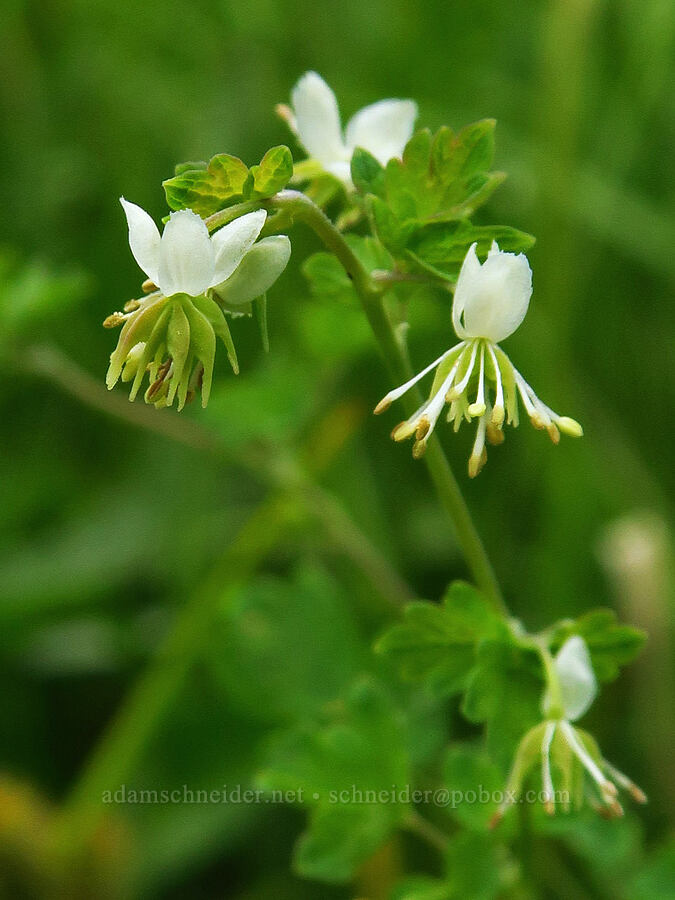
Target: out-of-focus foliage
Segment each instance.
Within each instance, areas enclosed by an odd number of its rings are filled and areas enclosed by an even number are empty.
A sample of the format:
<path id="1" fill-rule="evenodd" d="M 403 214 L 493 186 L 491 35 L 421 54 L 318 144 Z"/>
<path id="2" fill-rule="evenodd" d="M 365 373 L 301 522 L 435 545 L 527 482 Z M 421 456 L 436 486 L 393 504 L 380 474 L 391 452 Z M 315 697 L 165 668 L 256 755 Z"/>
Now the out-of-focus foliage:
<path id="1" fill-rule="evenodd" d="M 605 754 L 645 788 L 651 804 L 615 823 L 588 817 L 532 818 L 526 864 L 547 896 L 661 900 L 675 881 L 667 828 L 675 787 L 668 747 L 672 717 L 672 376 L 675 174 L 670 162 L 674 140 L 675 9 L 669 0 L 407 3 L 403 0 L 156 3 L 15 0 L 5 5 L 0 40 L 0 180 L 3 202 L 0 269 L 0 491 L 0 763 L 8 778 L 0 821 L 14 864 L 5 892 L 39 894 L 52 859 L 25 823 L 50 818 L 68 796 L 102 734 L 186 605 L 208 605 L 215 614 L 194 665 L 182 677 L 124 781 L 125 789 L 218 790 L 310 778 L 311 748 L 341 724 L 352 734 L 359 709 L 353 686 L 394 682 L 393 664 L 370 653 L 371 644 L 395 619 L 387 598 L 402 586 L 382 578 L 381 560 L 399 570 L 414 595 L 436 601 L 466 570 L 422 468 L 387 439 L 387 423 L 368 414 L 390 385 L 347 280 L 324 254 L 311 236 L 295 229 L 291 264 L 269 296 L 270 356 L 260 348 L 258 325 L 247 318 L 232 322 L 242 375 L 219 366 L 209 409 L 188 411 L 185 424 L 152 409 L 125 423 L 101 385 L 113 340 L 99 322 L 139 290 L 118 198 L 122 193 L 160 218 L 167 212 L 161 187 L 178 161 L 232 154 L 252 168 L 270 146 L 290 143 L 296 162 L 302 155 L 272 111 L 306 68 L 317 68 L 337 91 L 345 115 L 383 96 L 413 97 L 430 130 L 496 118 L 497 150 L 475 189 L 489 192 L 492 165 L 509 179 L 472 218 L 477 226 L 506 220 L 538 241 L 529 254 L 535 278 L 531 311 L 512 348 L 545 396 L 584 423 L 583 441 L 542 449 L 538 435 L 521 429 L 465 491 L 513 611 L 533 629 L 602 605 L 650 633 L 644 653 L 603 694 L 587 718 Z M 297 869 L 319 876 L 328 850 L 352 867 L 369 841 L 347 848 L 331 837 L 330 809 L 235 802 L 113 803 L 98 834 L 100 870 L 82 870 L 79 891 L 91 897 L 90 877 L 144 897 L 345 898 L 353 889 L 300 879 L 289 870 L 297 835 Z M 431 818 L 453 834 L 442 871 L 415 839 L 395 839 L 359 872 L 357 886 L 373 900 L 498 896 L 520 877 L 517 863 L 502 854 L 513 823 L 495 840 L 484 833 L 489 806 L 429 810 Z M 457 791 L 505 778 L 507 733 L 490 762 L 465 715 L 433 693 L 402 694 L 371 701 L 419 711 L 402 740 L 432 785 L 441 777 L 433 764 L 450 738 L 464 742 L 446 757 L 442 778 Z M 410 356 L 421 366 L 447 348 L 451 304 L 421 288 L 408 307 Z M 513 684 L 492 685 L 494 655 L 516 652 L 496 635 L 482 657 L 463 710 L 471 721 L 487 721 L 492 749 Z M 638 637 L 596 617 L 583 626 L 601 678 L 633 655 Z M 542 683 L 519 657 L 513 675 L 531 686 L 522 724 L 538 704 Z M 395 713 L 365 744 L 396 755 Z M 441 433 L 452 462 L 461 473 L 469 438 Z M 360 186 L 386 197 L 378 171 L 363 165 Z M 342 505 L 336 510 L 308 488 L 306 473 Z M 372 778 L 400 777 L 387 756 Z M 335 776 L 333 755 L 312 773 L 321 779 Z M 362 243 L 373 268 L 388 266 Z"/>

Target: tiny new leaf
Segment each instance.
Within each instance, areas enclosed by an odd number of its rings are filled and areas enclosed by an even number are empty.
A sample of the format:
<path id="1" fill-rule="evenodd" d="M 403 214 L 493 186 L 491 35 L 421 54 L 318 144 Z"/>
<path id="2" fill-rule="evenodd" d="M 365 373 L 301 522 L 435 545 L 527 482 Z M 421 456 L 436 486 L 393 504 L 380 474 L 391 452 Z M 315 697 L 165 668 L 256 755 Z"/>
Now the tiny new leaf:
<path id="1" fill-rule="evenodd" d="M 284 146 L 277 146 L 268 151 L 259 164 L 249 169 L 241 159 L 228 154 L 218 154 L 207 163 L 184 163 L 177 166 L 174 177 L 163 182 L 168 207 L 173 211 L 188 208 L 205 218 L 226 207 L 245 200 L 269 197 L 285 187 L 293 175 L 293 164 L 290 150 Z"/>
<path id="2" fill-rule="evenodd" d="M 270 197 L 285 187 L 293 176 L 293 160 L 290 150 L 284 144 L 271 149 L 265 153 L 260 164 L 252 167 L 250 172 L 253 176 L 253 189 L 256 195 L 262 198 Z"/>
<path id="3" fill-rule="evenodd" d="M 396 663 L 402 676 L 406 679 L 425 683 L 436 696 L 449 696 L 463 690 L 468 676 L 476 661 L 476 647 L 479 641 L 496 633 L 500 621 L 481 593 L 467 583 L 455 582 L 448 588 L 442 604 L 415 602 L 408 605 L 405 610 L 403 623 L 395 625 L 382 635 L 376 644 L 376 652 L 386 655 Z"/>

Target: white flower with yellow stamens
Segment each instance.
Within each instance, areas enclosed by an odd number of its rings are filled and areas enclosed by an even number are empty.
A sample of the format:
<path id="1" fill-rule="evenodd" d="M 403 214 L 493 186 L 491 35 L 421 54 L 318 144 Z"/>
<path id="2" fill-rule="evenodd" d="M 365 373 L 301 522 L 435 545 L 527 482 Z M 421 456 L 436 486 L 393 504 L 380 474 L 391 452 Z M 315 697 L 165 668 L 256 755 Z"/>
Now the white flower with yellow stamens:
<path id="1" fill-rule="evenodd" d="M 391 436 L 398 442 L 414 435 L 413 456 L 422 456 L 444 406 L 448 405 L 447 419 L 458 430 L 462 422 L 477 419 L 476 435 L 468 466 L 470 476 L 475 477 L 487 460 L 486 443 L 499 444 L 504 440 L 503 423 L 518 426 L 518 396 L 535 428 L 546 430 L 554 444 L 559 442 L 561 432 L 578 438 L 583 432 L 578 422 L 566 416 L 560 416 L 540 400 L 498 344 L 513 333 L 524 319 L 532 292 L 532 273 L 526 256 L 500 251 L 495 241 L 483 265 L 478 260 L 475 242 L 470 248 L 463 262 L 455 290 L 452 313 L 453 326 L 460 341 L 408 382 L 388 393 L 374 410 L 380 414 L 434 368 L 436 373 L 429 397 L 413 415 L 394 429 Z"/>
<path id="2" fill-rule="evenodd" d="M 647 798 L 637 785 L 603 758 L 597 744 L 591 735 L 571 724 L 586 713 L 597 694 L 597 684 L 588 648 L 582 637 L 575 635 L 566 640 L 553 661 L 551 677 L 556 683 L 556 691 L 547 688 L 542 704 L 547 719 L 527 732 L 518 747 L 504 795 L 504 799 L 493 818 L 492 825 L 496 825 L 509 807 L 519 799 L 527 773 L 539 764 L 541 768 L 542 802 L 547 813 L 553 815 L 557 804 L 569 810 L 575 787 L 578 806 L 586 795 L 591 803 L 607 816 L 614 817 L 624 815 L 618 799 L 618 787 L 628 791 L 636 802 L 645 803 Z M 567 790 L 555 791 L 552 771 L 560 773 Z M 593 788 L 589 792 L 586 782 Z"/>

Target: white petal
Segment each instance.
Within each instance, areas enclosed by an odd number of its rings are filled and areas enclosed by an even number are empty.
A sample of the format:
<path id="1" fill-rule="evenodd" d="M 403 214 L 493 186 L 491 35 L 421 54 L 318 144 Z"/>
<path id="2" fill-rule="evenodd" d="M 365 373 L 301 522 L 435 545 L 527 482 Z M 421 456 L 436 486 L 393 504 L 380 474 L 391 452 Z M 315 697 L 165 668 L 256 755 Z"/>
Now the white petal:
<path id="1" fill-rule="evenodd" d="M 157 283 L 165 296 L 181 293 L 199 297 L 211 284 L 215 266 L 215 254 L 207 228 L 202 219 L 191 210 L 182 210 L 172 213 L 164 229 L 161 242 L 160 253 L 159 279 Z"/>
<path id="2" fill-rule="evenodd" d="M 315 72 L 307 72 L 298 82 L 292 92 L 292 102 L 295 119 L 295 126 L 299 139 L 309 156 L 326 165 L 333 161 L 348 158 L 348 154 L 342 137 L 339 110 L 334 93 L 322 78 Z"/>
<path id="3" fill-rule="evenodd" d="M 473 337 L 485 337 L 497 343 L 512 334 L 524 319 L 532 292 L 532 274 L 527 258 L 522 254 L 517 255 L 501 251 L 494 244 L 484 264 L 476 269 L 474 260 L 465 260 L 469 265 L 466 273 L 468 277 L 462 287 L 461 303 L 464 314 L 464 326 L 467 334 Z M 464 269 L 463 265 L 457 288 L 459 292 Z M 475 258 L 475 246 L 472 254 Z"/>
<path id="4" fill-rule="evenodd" d="M 382 100 L 362 109 L 353 116 L 346 127 L 346 142 L 351 152 L 358 146 L 367 150 L 383 165 L 393 157 L 401 157 L 405 146 L 412 136 L 418 107 L 412 100 Z"/>
<path id="5" fill-rule="evenodd" d="M 160 235 L 156 224 L 146 211 L 139 206 L 121 197 L 120 202 L 123 207 L 127 220 L 129 232 L 129 242 L 132 253 L 139 266 L 153 282 L 157 284 L 160 253 Z"/>
<path id="6" fill-rule="evenodd" d="M 214 289 L 222 301 L 229 306 L 239 306 L 250 302 L 265 293 L 274 283 L 286 267 L 291 254 L 291 241 L 284 235 L 275 235 L 261 240 L 250 249 L 239 266 L 229 279 Z"/>
<path id="7" fill-rule="evenodd" d="M 597 684 L 588 649 L 584 640 L 578 636 L 572 636 L 563 645 L 556 656 L 554 664 L 559 678 L 565 715 L 568 720 L 574 721 L 582 716 L 588 709 L 597 695 Z"/>
<path id="8" fill-rule="evenodd" d="M 259 236 L 261 230 L 265 223 L 267 215 L 266 210 L 258 210 L 233 220 L 218 231 L 212 236 L 211 240 L 215 253 L 215 271 L 211 282 L 211 286 L 219 284 L 229 278 Z"/>
<path id="9" fill-rule="evenodd" d="M 454 295 L 452 311 L 453 326 L 459 338 L 465 338 L 469 336 L 467 330 L 463 327 L 462 318 L 468 300 L 475 292 L 479 284 L 481 266 L 476 253 L 476 242 L 469 249 L 462 264 Z"/>

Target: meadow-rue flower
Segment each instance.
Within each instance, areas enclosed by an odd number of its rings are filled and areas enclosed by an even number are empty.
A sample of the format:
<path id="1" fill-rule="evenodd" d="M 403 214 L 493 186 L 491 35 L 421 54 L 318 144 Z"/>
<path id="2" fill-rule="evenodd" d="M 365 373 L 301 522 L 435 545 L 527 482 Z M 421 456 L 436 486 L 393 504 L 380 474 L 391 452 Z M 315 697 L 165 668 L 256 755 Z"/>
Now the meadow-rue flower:
<path id="1" fill-rule="evenodd" d="M 627 790 L 637 802 L 646 803 L 646 796 L 632 781 L 603 758 L 596 742 L 591 735 L 571 724 L 588 710 L 597 693 L 597 684 L 587 645 L 580 636 L 576 635 L 565 641 L 554 659 L 542 705 L 546 719 L 526 733 L 519 745 L 504 794 L 504 799 L 493 818 L 492 825 L 497 825 L 510 805 L 517 801 L 522 792 L 523 782 L 530 771 L 539 763 L 542 787 L 541 800 L 548 815 L 554 814 L 557 803 L 567 810 L 573 804 L 580 807 L 585 797 L 603 814 L 613 818 L 624 814 L 618 799 L 618 787 Z M 554 771 L 564 788 L 556 791 L 554 784 Z"/>
<path id="2" fill-rule="evenodd" d="M 447 419 L 457 431 L 463 421 L 477 420 L 476 436 L 468 465 L 469 477 L 476 477 L 487 460 L 486 443 L 502 444 L 504 421 L 516 427 L 519 421 L 518 396 L 535 428 L 546 430 L 554 444 L 559 442 L 561 432 L 578 438 L 583 432 L 579 423 L 568 417 L 559 415 L 541 401 L 498 344 L 511 335 L 524 319 L 532 292 L 532 274 L 526 256 L 501 251 L 495 241 L 482 266 L 477 256 L 475 243 L 470 247 L 461 268 L 455 291 L 452 312 L 453 326 L 460 341 L 405 384 L 389 392 L 377 406 L 374 413 L 380 414 L 431 370 L 436 370 L 429 397 L 413 415 L 394 429 L 392 436 L 397 442 L 415 435 L 413 457 L 422 456 L 444 406 L 448 403 Z"/>
<path id="3" fill-rule="evenodd" d="M 337 101 L 333 91 L 316 72 L 310 71 L 301 77 L 292 92 L 292 108 L 280 105 L 277 110 L 287 122 L 310 157 L 320 164 L 322 168 L 342 181 L 348 188 L 352 187 L 350 163 L 353 152 L 358 147 L 368 150 L 383 166 L 393 157 L 401 157 L 404 147 L 411 138 L 417 113 L 417 105 L 411 100 L 386 99 L 359 110 L 349 121 L 343 134 Z"/>
<path id="4" fill-rule="evenodd" d="M 123 325 L 118 344 L 111 357 L 106 383 L 111 390 L 119 378 L 132 382 L 129 399 L 134 400 L 147 370 L 150 382 L 144 398 L 158 406 L 171 405 L 177 396 L 179 410 L 200 386 L 203 406 L 207 404 L 210 391 L 217 337 L 224 342 L 233 371 L 238 372 L 236 354 L 224 312 L 214 297 L 214 291 L 224 290 L 255 247 L 259 247 L 247 267 L 253 290 L 267 289 L 286 264 L 290 247 L 255 243 L 266 220 L 266 211 L 259 210 L 237 218 L 210 236 L 203 220 L 188 208 L 172 213 L 161 236 L 152 218 L 140 207 L 121 198 L 128 224 L 130 248 L 137 262 L 148 278 L 143 288 L 150 293 L 141 300 L 129 301 L 123 313 L 115 313 L 103 323 L 108 327 Z M 235 301 L 240 302 L 245 288 L 241 286 Z"/>

